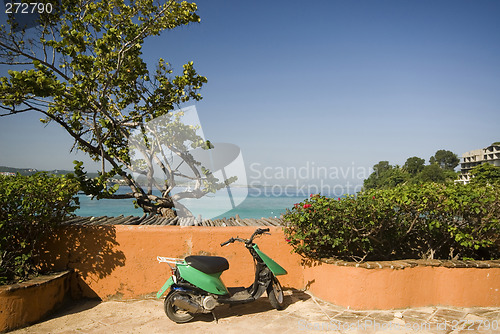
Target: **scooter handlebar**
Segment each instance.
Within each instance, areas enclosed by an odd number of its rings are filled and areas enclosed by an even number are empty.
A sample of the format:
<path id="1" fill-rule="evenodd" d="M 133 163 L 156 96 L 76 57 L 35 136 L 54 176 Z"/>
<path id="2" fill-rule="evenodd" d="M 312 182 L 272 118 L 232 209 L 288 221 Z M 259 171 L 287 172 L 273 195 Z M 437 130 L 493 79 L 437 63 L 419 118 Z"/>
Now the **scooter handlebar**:
<path id="1" fill-rule="evenodd" d="M 249 242 L 252 242 L 255 237 L 266 232 L 269 232 L 270 230 L 269 228 L 265 228 L 265 229 L 258 228 L 252 235 L 250 239 L 249 238 Z"/>
<path id="2" fill-rule="evenodd" d="M 263 228 L 265 229 L 258 228 L 252 235 L 250 239 L 243 239 L 238 237 L 236 238 L 233 237 L 226 241 L 221 243 L 220 246 L 222 247 L 229 244 L 230 243 L 232 243 L 236 241 L 247 243 L 251 243 L 256 236 L 270 231 L 270 229 L 268 228 Z"/>
<path id="3" fill-rule="evenodd" d="M 225 242 L 223 242 L 219 245 L 222 247 L 230 243 L 233 243 L 234 242 L 234 238 L 231 238 Z"/>

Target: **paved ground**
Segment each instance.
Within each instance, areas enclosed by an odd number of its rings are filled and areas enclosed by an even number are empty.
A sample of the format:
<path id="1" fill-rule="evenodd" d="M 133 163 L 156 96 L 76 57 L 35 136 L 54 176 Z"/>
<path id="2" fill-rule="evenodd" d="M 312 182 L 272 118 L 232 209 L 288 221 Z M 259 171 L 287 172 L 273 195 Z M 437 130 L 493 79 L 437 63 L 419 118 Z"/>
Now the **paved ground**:
<path id="1" fill-rule="evenodd" d="M 95 301 L 78 301 L 41 323 L 12 332 L 16 334 L 27 333 L 180 333 L 237 333 L 241 334 L 249 332 L 262 333 L 378 333 L 422 333 L 451 334 L 466 333 L 500 333 L 500 308 L 468 308 L 430 307 L 383 311 L 353 311 L 324 302 L 304 292 L 287 290 L 285 299 L 287 306 L 282 312 L 272 309 L 267 298 L 262 298 L 253 303 L 231 307 L 223 305 L 215 309 L 219 322 L 214 321 L 211 314 L 201 315 L 188 324 L 174 324 L 164 314 L 162 301 L 153 299 L 122 302 L 113 301 L 100 303 Z"/>

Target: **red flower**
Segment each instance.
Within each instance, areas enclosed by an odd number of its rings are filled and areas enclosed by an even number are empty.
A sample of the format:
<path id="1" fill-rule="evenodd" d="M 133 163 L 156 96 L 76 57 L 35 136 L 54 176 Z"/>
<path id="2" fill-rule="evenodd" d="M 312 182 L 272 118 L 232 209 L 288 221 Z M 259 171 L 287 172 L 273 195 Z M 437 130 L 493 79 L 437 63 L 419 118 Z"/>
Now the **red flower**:
<path id="1" fill-rule="evenodd" d="M 310 194 L 311 199 L 313 196 L 313 194 Z"/>
<path id="2" fill-rule="evenodd" d="M 375 199 L 375 196 L 373 196 L 373 199 Z"/>
<path id="3" fill-rule="evenodd" d="M 290 242 L 291 240 L 287 238 L 285 238 L 286 243 L 287 242 Z"/>
<path id="4" fill-rule="evenodd" d="M 330 211 L 330 208 L 327 208 L 327 211 Z"/>
<path id="5" fill-rule="evenodd" d="M 341 199 L 339 196 L 338 200 L 340 201 Z"/>

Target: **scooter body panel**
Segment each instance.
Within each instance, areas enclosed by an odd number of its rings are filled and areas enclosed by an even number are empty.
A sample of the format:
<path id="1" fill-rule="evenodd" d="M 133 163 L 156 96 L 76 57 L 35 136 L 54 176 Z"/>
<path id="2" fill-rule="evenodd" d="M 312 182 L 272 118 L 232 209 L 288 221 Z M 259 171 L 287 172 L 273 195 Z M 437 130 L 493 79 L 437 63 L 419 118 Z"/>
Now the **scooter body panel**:
<path id="1" fill-rule="evenodd" d="M 214 294 L 221 295 L 225 295 L 229 293 L 226 287 L 220 278 L 222 272 L 211 274 L 207 274 L 192 267 L 185 263 L 181 264 L 177 264 L 178 271 L 181 277 L 190 283 L 201 289 Z"/>
<path id="2" fill-rule="evenodd" d="M 287 271 L 277 263 L 264 253 L 260 250 L 256 243 L 252 247 L 260 257 L 275 276 L 288 274 L 287 273 Z"/>
<path id="3" fill-rule="evenodd" d="M 169 289 L 174 283 L 173 276 L 170 276 L 169 278 L 159 291 L 157 292 L 156 297 L 157 299 L 161 297 L 165 291 Z"/>

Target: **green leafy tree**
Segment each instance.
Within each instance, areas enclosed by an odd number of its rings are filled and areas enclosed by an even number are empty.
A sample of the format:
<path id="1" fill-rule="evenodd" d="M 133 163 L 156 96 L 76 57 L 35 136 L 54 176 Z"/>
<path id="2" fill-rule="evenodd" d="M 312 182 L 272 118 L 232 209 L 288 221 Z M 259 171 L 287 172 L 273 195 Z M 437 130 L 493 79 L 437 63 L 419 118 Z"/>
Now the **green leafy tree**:
<path id="1" fill-rule="evenodd" d="M 381 161 L 373 166 L 374 171 L 364 182 L 364 189 L 374 189 L 391 188 L 401 184 L 410 183 L 423 183 L 428 182 L 443 183 L 455 181 L 457 174 L 451 166 L 456 166 L 455 161 L 456 155 L 449 151 L 440 151 L 436 152 L 436 157 L 431 158 L 432 163 L 429 165 L 425 165 L 425 160 L 416 156 L 408 158 L 402 168 L 397 165 L 393 166 L 387 161 Z"/>
<path id="2" fill-rule="evenodd" d="M 393 167 L 388 161 L 380 161 L 379 163 L 375 164 L 373 168 L 374 172 L 364 181 L 364 189 L 374 189 L 386 186 L 388 176 Z"/>
<path id="3" fill-rule="evenodd" d="M 75 171 L 85 191 L 99 198 L 133 198 L 146 212 L 168 215 L 174 203 L 170 195 L 173 171 L 163 164 L 168 184 L 159 197 L 142 188 L 129 172 L 132 166 L 129 148 L 129 138 L 134 130 L 144 131 L 144 124 L 166 114 L 191 100 L 197 101 L 202 98 L 199 91 L 207 79 L 197 74 L 192 61 L 183 65 L 182 73 L 175 75 L 169 63 L 160 58 L 154 71 L 150 71 L 142 56 L 142 45 L 147 38 L 182 25 L 201 21 L 196 13 L 197 7 L 194 3 L 171 1 L 160 3 L 150 0 L 125 1 L 115 0 L 97 2 L 61 0 L 54 2 L 54 12 L 42 14 L 38 25 L 27 32 L 17 27 L 13 21 L 0 29 L 0 61 L 11 66 L 7 76 L 0 78 L 0 117 L 28 111 L 35 111 L 41 114 L 43 123 L 54 122 L 61 126 L 74 141 L 74 149 L 81 150 L 97 161 L 102 162 L 98 178 L 88 179 L 81 163 L 77 163 Z M 199 173 L 200 188 L 183 196 L 197 198 L 214 189 L 210 186 L 203 188 L 211 173 L 205 170 Z M 115 195 L 116 187 L 110 187 L 109 179 L 117 174 L 132 189 L 129 194 Z"/>
<path id="4" fill-rule="evenodd" d="M 435 154 L 434 156 L 430 157 L 430 161 L 429 159 L 430 164 L 438 164 L 442 169 L 449 170 L 454 170 L 455 166 L 456 168 L 460 161 L 460 160 L 456 154 L 450 151 L 446 150 L 438 150 Z"/>
<path id="5" fill-rule="evenodd" d="M 408 181 L 410 177 L 407 172 L 404 171 L 400 166 L 396 165 L 395 167 L 387 171 L 384 176 L 385 176 L 385 182 L 386 186 L 390 187 L 394 187 L 400 184 L 402 184 Z"/>
<path id="6" fill-rule="evenodd" d="M 411 175 L 414 176 L 416 175 L 424 169 L 425 164 L 425 160 L 421 158 L 415 156 L 407 159 L 403 167 L 403 169 Z"/>
<path id="7" fill-rule="evenodd" d="M 493 184 L 495 183 L 500 184 L 500 167 L 494 166 L 488 163 L 483 163 L 483 164 L 476 166 L 472 169 L 470 173 L 472 176 L 471 183 L 476 184 Z"/>
<path id="8" fill-rule="evenodd" d="M 446 178 L 446 176 L 445 172 L 438 164 L 434 163 L 423 167 L 425 168 L 418 174 L 417 178 L 419 182 L 432 182 L 441 183 L 445 182 Z"/>
<path id="9" fill-rule="evenodd" d="M 407 172 L 397 165 L 395 166 L 390 165 L 388 161 L 381 161 L 373 166 L 374 171 L 364 182 L 364 189 L 376 189 L 390 187 L 394 187 L 399 184 L 407 182 L 410 178 Z"/>
<path id="10" fill-rule="evenodd" d="M 373 168 L 376 173 L 380 175 L 389 170 L 393 168 L 393 166 L 388 163 L 390 162 L 386 161 L 380 161 L 379 163 L 375 164 Z"/>

